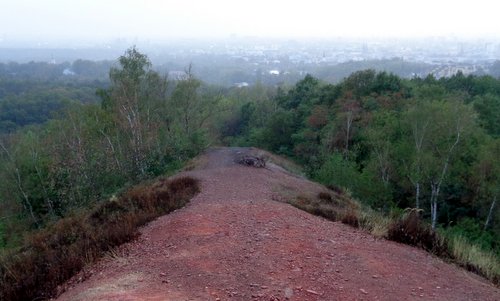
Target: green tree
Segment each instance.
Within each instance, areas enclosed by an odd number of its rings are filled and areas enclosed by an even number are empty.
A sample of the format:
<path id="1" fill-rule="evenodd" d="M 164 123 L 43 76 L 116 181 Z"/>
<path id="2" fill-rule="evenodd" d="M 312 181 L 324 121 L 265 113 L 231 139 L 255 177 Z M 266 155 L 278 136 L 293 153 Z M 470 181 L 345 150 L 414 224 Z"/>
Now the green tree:
<path id="1" fill-rule="evenodd" d="M 375 167 L 376 173 L 387 189 L 389 187 L 394 168 L 394 143 L 398 138 L 398 116 L 393 113 L 386 111 L 374 114 L 372 123 L 365 129 L 364 133 L 370 149 L 371 157 L 371 164 Z"/>
<path id="2" fill-rule="evenodd" d="M 415 166 L 413 170 L 415 179 L 425 179 L 430 188 L 430 196 L 431 216 L 432 228 L 436 227 L 438 215 L 438 204 L 440 200 L 440 194 L 442 187 L 446 180 L 450 168 L 456 160 L 461 147 L 474 130 L 475 122 L 475 115 L 471 107 L 466 105 L 459 101 L 453 101 L 422 101 L 415 106 L 409 108 L 405 115 L 406 121 L 411 128 L 412 138 L 414 145 L 413 149 Z"/>
<path id="3" fill-rule="evenodd" d="M 282 154 L 291 155 L 292 153 L 294 143 L 293 142 L 292 135 L 297 131 L 297 118 L 293 111 L 279 111 L 273 115 L 272 115 L 265 127 L 263 129 L 259 138 L 259 142 L 265 147 L 271 150 Z"/>
<path id="4" fill-rule="evenodd" d="M 157 121 L 158 114 L 163 114 L 159 109 L 165 101 L 166 85 L 166 79 L 159 76 L 156 72 L 151 69 L 152 65 L 147 56 L 141 53 L 134 47 L 126 51 L 124 55 L 119 58 L 119 68 L 111 68 L 110 73 L 111 85 L 110 90 L 106 93 L 100 93 L 103 97 L 103 107 L 111 111 L 116 120 L 118 126 L 122 129 L 121 134 L 126 136 L 124 145 L 127 147 L 128 152 L 133 159 L 131 169 L 132 174 L 138 177 L 144 177 L 148 169 L 147 154 L 151 149 L 151 145 L 155 142 L 154 132 L 157 128 L 154 122 Z"/>
<path id="5" fill-rule="evenodd" d="M 315 103 L 318 101 L 320 84 L 319 80 L 308 74 L 305 78 L 297 83 L 287 94 L 280 98 L 278 98 L 278 104 L 282 107 L 286 109 L 297 109 L 301 105 Z"/>
<path id="6" fill-rule="evenodd" d="M 357 124 L 360 118 L 362 111 L 362 107 L 360 101 L 353 99 L 349 93 L 338 100 L 334 106 L 334 110 L 335 114 L 333 126 L 330 129 L 327 139 L 328 149 L 342 149 L 345 155 L 347 156 L 350 150 L 353 136 L 355 135 L 358 127 Z"/>
<path id="7" fill-rule="evenodd" d="M 474 183 L 477 188 L 478 193 L 482 198 L 486 200 L 487 207 L 488 209 L 484 224 L 484 230 L 488 229 L 495 218 L 495 214 L 498 210 L 497 205 L 498 199 L 500 195 L 500 139 L 496 139 L 490 141 L 483 145 L 480 151 L 478 160 L 473 168 L 476 181 Z"/>
<path id="8" fill-rule="evenodd" d="M 0 140 L 0 146 L 3 156 L 2 172 L 4 176 L 3 189 L 8 189 L 1 192 L 4 198 L 9 197 L 19 201 L 22 205 L 24 211 L 28 213 L 32 223 L 38 223 L 38 219 L 35 214 L 33 202 L 24 181 L 24 175 L 22 172 L 19 160 L 17 154 L 4 142 Z M 14 191 L 11 187 L 17 187 Z"/>
<path id="9" fill-rule="evenodd" d="M 355 72 L 351 74 L 348 78 L 346 78 L 342 84 L 345 93 L 351 93 L 355 99 L 359 99 L 363 96 L 369 95 L 373 90 L 375 83 L 376 77 L 376 73 L 373 69 L 364 70 Z M 384 86 L 382 78 L 378 85 Z"/>
<path id="10" fill-rule="evenodd" d="M 358 197 L 357 193 L 359 185 L 361 181 L 361 173 L 359 172 L 355 163 L 346 159 L 342 153 L 334 152 L 330 154 L 325 162 L 315 174 L 315 179 L 326 185 L 332 185 L 349 189 L 352 192 Z"/>
<path id="11" fill-rule="evenodd" d="M 500 137 L 500 95 L 488 94 L 483 95 L 474 97 L 473 104 L 475 109 L 479 114 L 479 121 L 482 126 L 491 136 L 496 137 Z"/>

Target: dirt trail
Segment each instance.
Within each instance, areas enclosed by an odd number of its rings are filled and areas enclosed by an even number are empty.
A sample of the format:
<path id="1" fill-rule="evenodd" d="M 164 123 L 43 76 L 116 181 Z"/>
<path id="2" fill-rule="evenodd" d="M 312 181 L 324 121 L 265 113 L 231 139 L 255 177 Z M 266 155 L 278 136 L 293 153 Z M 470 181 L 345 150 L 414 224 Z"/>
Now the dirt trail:
<path id="1" fill-rule="evenodd" d="M 241 148 L 221 148 L 210 151 L 201 159 L 200 168 L 186 173 L 202 180 L 202 190 L 186 207 L 156 220 L 144 227 L 138 240 L 120 247 L 117 251 L 86 270 L 90 277 L 83 282 L 72 285 L 58 300 L 316 300 L 500 300 L 500 290 L 478 276 L 446 263 L 418 249 L 388 241 L 375 239 L 371 236 L 341 223 L 330 222 L 297 209 L 283 202 L 273 201 L 280 197 L 283 187 L 293 187 L 298 190 L 321 189 L 318 185 L 291 175 L 274 165 L 264 169 L 241 166 L 233 163 L 236 154 L 250 150 Z"/>

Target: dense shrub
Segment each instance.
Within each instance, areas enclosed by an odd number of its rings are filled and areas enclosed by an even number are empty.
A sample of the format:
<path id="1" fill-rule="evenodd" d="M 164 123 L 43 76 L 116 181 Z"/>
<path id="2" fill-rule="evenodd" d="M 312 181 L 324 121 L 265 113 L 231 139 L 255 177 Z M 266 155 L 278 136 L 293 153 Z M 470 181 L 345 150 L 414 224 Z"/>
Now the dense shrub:
<path id="1" fill-rule="evenodd" d="M 354 210 L 350 210 L 346 212 L 345 212 L 341 219 L 342 223 L 349 225 L 353 227 L 358 228 L 359 226 L 359 219 L 357 214 Z"/>
<path id="2" fill-rule="evenodd" d="M 445 235 L 451 237 L 463 237 L 471 243 L 476 245 L 482 249 L 486 251 L 490 251 L 495 252 L 500 259 L 500 242 L 495 237 L 493 231 L 489 230 L 484 230 L 484 225 L 478 223 L 474 220 L 470 218 L 463 218 L 454 225 L 445 229 Z"/>
<path id="3" fill-rule="evenodd" d="M 388 239 L 410 245 L 420 247 L 437 255 L 449 257 L 448 248 L 444 239 L 430 227 L 430 225 L 422 221 L 420 217 L 419 210 L 411 209 L 406 212 L 403 216 L 389 225 L 388 234 Z"/>
<path id="4" fill-rule="evenodd" d="M 320 192 L 319 194 L 318 192 L 318 197 L 321 201 L 322 200 L 330 202 L 332 201 L 332 197 L 331 194 L 330 194 L 326 192 Z"/>

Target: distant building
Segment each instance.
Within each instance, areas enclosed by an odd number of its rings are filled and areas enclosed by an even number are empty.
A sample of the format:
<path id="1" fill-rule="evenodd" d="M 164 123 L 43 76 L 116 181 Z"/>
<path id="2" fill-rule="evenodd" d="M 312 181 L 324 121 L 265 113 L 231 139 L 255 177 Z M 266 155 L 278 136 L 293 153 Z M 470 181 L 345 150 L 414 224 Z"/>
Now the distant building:
<path id="1" fill-rule="evenodd" d="M 446 66 L 440 66 L 436 68 L 429 73 L 433 74 L 436 78 L 448 78 L 453 76 L 459 73 L 461 73 L 466 76 L 469 75 L 473 74 L 478 71 L 478 70 L 477 66 L 473 65 L 468 66 L 458 65 L 448 65 Z"/>
<path id="2" fill-rule="evenodd" d="M 62 73 L 63 73 L 63 75 L 67 76 L 71 76 L 76 75 L 76 73 L 70 69 L 69 68 L 65 68 L 67 69 L 64 69 Z"/>
<path id="3" fill-rule="evenodd" d="M 271 75 L 280 75 L 280 71 L 278 70 L 270 70 L 269 73 Z"/>
<path id="4" fill-rule="evenodd" d="M 246 82 L 238 82 L 240 83 L 235 83 L 234 86 L 238 88 L 248 87 L 250 85 Z"/>

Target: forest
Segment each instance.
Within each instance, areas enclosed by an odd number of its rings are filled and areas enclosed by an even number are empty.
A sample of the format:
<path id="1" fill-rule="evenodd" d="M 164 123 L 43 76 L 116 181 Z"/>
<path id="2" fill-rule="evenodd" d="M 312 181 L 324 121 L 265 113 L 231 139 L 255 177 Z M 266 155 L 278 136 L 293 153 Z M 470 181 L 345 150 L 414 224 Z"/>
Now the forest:
<path id="1" fill-rule="evenodd" d="M 462 235 L 472 242 L 499 255 L 500 230 L 498 208 L 500 148 L 500 80 L 487 76 L 476 77 L 459 74 L 438 80 L 431 76 L 406 80 L 392 74 L 367 70 L 353 73 L 337 85 L 327 84 L 309 75 L 289 89 L 277 88 L 270 96 L 251 101 L 243 101 L 224 122 L 220 131 L 224 142 L 233 145 L 247 145 L 258 146 L 294 159 L 305 167 L 309 177 L 331 187 L 340 187 L 367 206 L 391 216 L 399 216 L 405 208 L 420 208 L 423 216 L 436 229 L 455 235 Z"/>
<path id="2" fill-rule="evenodd" d="M 110 87 L 105 87 L 98 82 L 89 84 L 85 81 L 73 85 L 62 82 L 45 82 L 19 81 L 20 91 L 24 86 L 26 91 L 15 92 L 12 84 L 4 83 L 10 90 L 0 100 L 0 123 L 2 127 L 0 142 L 0 176 L 3 180 L 0 186 L 0 246 L 15 247 L 22 243 L 22 233 L 42 228 L 64 217 L 89 207 L 105 197 L 109 197 L 131 184 L 175 170 L 187 159 L 199 153 L 207 144 L 204 125 L 211 111 L 210 104 L 218 99 L 207 92 L 199 95 L 200 82 L 193 77 L 173 85 L 168 85 L 165 77 L 151 70 L 151 64 L 146 56 L 131 48 L 119 61 L 120 68 L 110 68 Z"/>
<path id="3" fill-rule="evenodd" d="M 109 79 L 82 77 L 75 79 L 29 76 L 9 76 L 5 65 L 0 66 L 0 226 L 0 249 L 14 249 L 22 244 L 23 234 L 35 231 L 111 197 L 136 183 L 174 172 L 209 146 L 222 145 L 259 147 L 290 158 L 303 166 L 307 176 L 334 189 L 340 189 L 373 210 L 392 217 L 401 216 L 407 208 L 420 208 L 421 215 L 432 227 L 445 235 L 459 236 L 483 250 L 500 256 L 500 218 L 498 201 L 500 185 L 500 79 L 489 76 L 465 76 L 459 73 L 452 77 L 437 79 L 433 77 L 405 79 L 393 74 L 369 69 L 352 73 L 336 85 L 308 75 L 294 85 L 257 83 L 243 88 L 216 86 L 202 82 L 195 75 L 196 67 L 186 66 L 186 79 L 173 80 L 154 70 L 149 58 L 133 47 L 120 57 L 117 64 L 108 65 Z M 92 64 L 80 62 L 81 67 L 92 68 Z"/>

